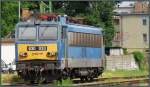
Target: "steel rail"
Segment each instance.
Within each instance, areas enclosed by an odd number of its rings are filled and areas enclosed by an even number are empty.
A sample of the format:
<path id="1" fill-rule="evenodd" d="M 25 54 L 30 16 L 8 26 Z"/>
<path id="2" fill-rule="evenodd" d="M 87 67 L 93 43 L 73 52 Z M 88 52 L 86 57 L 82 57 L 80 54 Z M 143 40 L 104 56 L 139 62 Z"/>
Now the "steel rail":
<path id="1" fill-rule="evenodd" d="M 99 82 L 101 81 L 90 83 L 83 83 L 73 84 L 73 86 L 116 86 L 121 85 L 121 86 L 125 85 L 129 85 L 127 86 L 135 84 L 134 85 L 136 84 L 137 86 L 137 84 L 142 82 L 143 83 L 148 83 L 149 79 L 148 78 L 144 78 L 142 79 L 136 79 L 132 80 L 134 79 L 130 80 L 119 81 L 105 82 Z"/>
<path id="2" fill-rule="evenodd" d="M 70 86 L 92 86 L 90 85 L 95 86 L 96 85 L 101 86 L 105 86 L 120 85 L 126 85 L 137 84 L 141 82 L 146 83 L 148 83 L 149 80 L 148 75 L 143 75 L 145 76 L 139 76 L 125 77 L 120 77 L 106 78 L 102 78 L 94 79 L 94 81 L 88 82 L 82 82 L 78 79 L 74 79 L 73 82 L 74 83 Z M 3 85 L 14 86 L 39 86 L 39 84 L 34 84 L 25 83 L 21 82 L 23 83 L 9 84 L 5 84 Z M 50 85 L 55 86 L 51 83 L 48 83 L 46 84 L 40 84 L 41 85 L 48 86 Z M 111 80 L 113 81 L 110 81 Z M 120 81 L 117 81 L 118 80 Z"/>

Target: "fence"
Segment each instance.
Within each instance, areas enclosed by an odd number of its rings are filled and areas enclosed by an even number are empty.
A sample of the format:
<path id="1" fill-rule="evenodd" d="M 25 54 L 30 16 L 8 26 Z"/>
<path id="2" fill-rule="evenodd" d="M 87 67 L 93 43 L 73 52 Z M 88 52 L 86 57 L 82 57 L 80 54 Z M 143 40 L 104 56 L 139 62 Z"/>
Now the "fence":
<path id="1" fill-rule="evenodd" d="M 138 65 L 136 63 L 132 54 L 128 55 L 124 55 L 114 56 L 106 56 L 106 70 L 113 70 L 120 69 L 129 70 L 133 70 L 138 68 Z"/>

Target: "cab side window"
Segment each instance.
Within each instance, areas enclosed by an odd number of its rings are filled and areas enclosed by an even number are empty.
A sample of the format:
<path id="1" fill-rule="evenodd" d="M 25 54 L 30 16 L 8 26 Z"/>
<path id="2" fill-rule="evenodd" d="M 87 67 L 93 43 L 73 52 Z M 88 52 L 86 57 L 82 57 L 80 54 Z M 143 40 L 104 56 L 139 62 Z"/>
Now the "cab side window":
<path id="1" fill-rule="evenodd" d="M 62 26 L 61 35 L 61 39 L 65 39 L 67 37 L 66 34 L 66 27 L 64 26 Z"/>

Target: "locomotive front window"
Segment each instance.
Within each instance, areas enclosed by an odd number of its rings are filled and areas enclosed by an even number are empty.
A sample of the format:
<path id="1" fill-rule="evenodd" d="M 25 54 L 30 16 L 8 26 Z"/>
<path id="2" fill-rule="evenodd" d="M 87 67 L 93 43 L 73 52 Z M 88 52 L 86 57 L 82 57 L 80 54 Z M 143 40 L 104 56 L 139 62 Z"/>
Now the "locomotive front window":
<path id="1" fill-rule="evenodd" d="M 29 27 L 19 27 L 18 34 L 18 39 L 21 40 L 35 40 L 36 38 L 36 28 L 35 27 L 31 27 L 27 26 Z"/>
<path id="2" fill-rule="evenodd" d="M 42 40 L 56 40 L 57 38 L 57 27 L 47 26 L 40 26 L 39 29 L 39 38 Z"/>

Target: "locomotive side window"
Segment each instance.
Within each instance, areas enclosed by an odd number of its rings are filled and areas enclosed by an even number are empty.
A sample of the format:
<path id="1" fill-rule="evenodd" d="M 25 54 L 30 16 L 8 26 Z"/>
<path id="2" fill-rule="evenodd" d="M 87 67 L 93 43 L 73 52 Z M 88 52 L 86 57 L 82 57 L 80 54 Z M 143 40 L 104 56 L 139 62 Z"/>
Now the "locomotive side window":
<path id="1" fill-rule="evenodd" d="M 73 32 L 69 32 L 71 33 L 68 33 L 68 36 L 69 42 L 67 43 L 72 44 L 73 44 L 73 39 L 74 37 Z"/>
<path id="2" fill-rule="evenodd" d="M 78 38 L 82 38 L 81 37 L 80 33 L 77 33 L 77 43 L 81 43 L 80 42 L 81 39 Z"/>
<path id="3" fill-rule="evenodd" d="M 68 41 L 69 45 L 76 46 L 81 46 L 96 47 L 101 47 L 101 36 L 100 35 L 85 33 L 73 32 L 69 32 L 68 35 Z"/>
<path id="4" fill-rule="evenodd" d="M 21 40 L 35 40 L 36 38 L 36 28 L 35 27 L 31 27 L 27 26 L 29 27 L 19 27 L 18 32 L 18 39 Z"/>
<path id="5" fill-rule="evenodd" d="M 40 26 L 39 29 L 39 38 L 42 40 L 56 40 L 57 38 L 57 27 L 44 26 Z"/>

